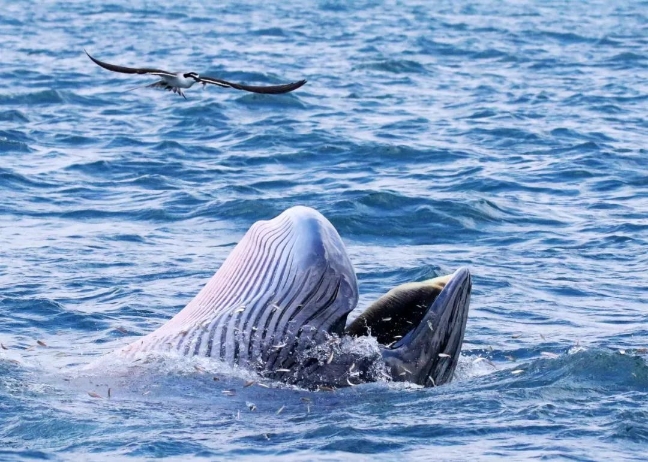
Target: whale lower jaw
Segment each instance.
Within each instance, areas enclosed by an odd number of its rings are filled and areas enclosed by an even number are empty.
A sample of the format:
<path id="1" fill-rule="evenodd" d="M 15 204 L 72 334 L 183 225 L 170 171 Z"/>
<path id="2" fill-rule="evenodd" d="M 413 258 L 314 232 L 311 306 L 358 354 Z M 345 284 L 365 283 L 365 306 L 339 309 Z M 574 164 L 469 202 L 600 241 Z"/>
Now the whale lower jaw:
<path id="1" fill-rule="evenodd" d="M 469 302 L 470 276 L 466 269 L 460 269 L 450 277 L 400 286 L 375 303 L 345 329 L 348 314 L 355 308 L 358 298 L 357 280 L 343 243 L 333 225 L 318 212 L 306 207 L 293 207 L 271 220 L 255 223 L 204 287 L 188 305 L 159 329 L 122 349 L 121 354 L 128 357 L 154 351 L 173 351 L 183 355 L 212 357 L 233 365 L 251 368 L 270 378 L 311 388 L 354 385 L 358 383 L 384 379 L 407 380 L 427 386 L 444 383 L 451 379 L 463 338 Z M 362 332 L 361 323 L 374 328 L 374 332 Z M 393 325 L 384 325 L 384 319 L 394 318 Z"/>
<path id="2" fill-rule="evenodd" d="M 318 211 L 305 207 L 292 207 L 272 220 L 256 222 L 237 245 L 219 269 L 190 303 L 159 329 L 126 347 L 122 353 L 128 356 L 162 349 L 190 356 L 194 355 L 210 357 L 235 365 L 269 371 L 285 370 L 297 367 L 296 358 L 306 349 L 326 341 L 330 335 L 342 335 L 347 315 L 357 305 L 358 293 L 356 276 L 340 237 L 334 227 Z"/>

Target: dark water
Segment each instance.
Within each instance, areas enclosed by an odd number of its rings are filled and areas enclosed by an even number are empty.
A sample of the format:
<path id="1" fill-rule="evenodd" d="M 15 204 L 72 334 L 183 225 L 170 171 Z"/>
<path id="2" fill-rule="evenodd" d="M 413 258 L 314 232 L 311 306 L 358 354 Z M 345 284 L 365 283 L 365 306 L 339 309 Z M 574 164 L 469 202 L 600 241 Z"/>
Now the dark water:
<path id="1" fill-rule="evenodd" d="M 398 458 L 430 460 L 502 459 L 645 460 L 648 450 L 648 121 L 648 1 L 596 2 L 539 1 L 345 2 L 156 2 L 116 0 L 109 2 L 0 1 L 0 340 L 7 350 L 0 350 L 0 460 L 141 460 L 162 456 L 186 459 L 393 460 Z M 362 307 L 395 285 L 469 267 L 473 275 L 473 298 L 459 370 L 453 384 L 428 390 L 383 382 L 328 393 L 244 385 L 255 377 L 208 361 L 162 357 L 150 364 L 128 365 L 98 358 L 156 328 L 185 305 L 214 272 L 250 225 L 300 203 L 316 208 L 331 220 L 345 241 L 359 278 Z M 198 72 L 252 84 L 274 84 L 306 78 L 310 83 L 293 94 L 271 97 L 214 88 L 187 90 L 188 100 L 155 90 L 122 91 L 153 81 L 109 73 L 90 63 L 82 48 L 109 62 Z M 83 368 L 97 359 L 101 367 Z"/>

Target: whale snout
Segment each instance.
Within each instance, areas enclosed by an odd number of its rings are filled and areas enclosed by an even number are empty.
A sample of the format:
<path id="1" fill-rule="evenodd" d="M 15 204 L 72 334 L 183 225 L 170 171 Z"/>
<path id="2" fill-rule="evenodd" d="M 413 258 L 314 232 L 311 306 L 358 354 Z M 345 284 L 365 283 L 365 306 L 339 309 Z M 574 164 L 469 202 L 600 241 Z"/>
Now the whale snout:
<path id="1" fill-rule="evenodd" d="M 426 386 L 434 386 L 450 382 L 457 364 L 463 340 L 468 314 L 472 282 L 469 270 L 461 267 L 452 274 L 420 282 L 404 284 L 393 289 L 370 306 L 347 327 L 347 333 L 352 336 L 369 335 L 375 336 L 382 347 L 382 356 L 392 379 L 398 381 L 407 381 Z"/>

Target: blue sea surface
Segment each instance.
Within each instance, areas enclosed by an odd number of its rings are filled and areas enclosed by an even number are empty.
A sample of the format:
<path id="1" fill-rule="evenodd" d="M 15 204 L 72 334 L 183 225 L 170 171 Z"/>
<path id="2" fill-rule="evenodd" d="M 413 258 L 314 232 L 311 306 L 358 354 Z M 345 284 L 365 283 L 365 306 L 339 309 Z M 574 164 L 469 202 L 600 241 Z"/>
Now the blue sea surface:
<path id="1" fill-rule="evenodd" d="M 648 445 L 648 1 L 419 1 L 200 2 L 0 0 L 0 460 L 147 460 L 163 456 L 178 460 L 502 460 L 647 460 Z M 471 307 L 461 359 L 453 383 L 435 388 L 380 382 L 325 393 L 278 385 L 259 387 L 255 374 L 201 358 L 160 357 L 146 364 L 109 363 L 111 352 L 160 326 L 182 308 L 208 280 L 250 226 L 295 205 L 308 205 L 325 214 L 341 234 L 357 273 L 361 295 L 357 313 L 395 285 L 446 274 L 466 265 L 474 275 Z M 92 64 L 82 49 L 115 64 L 196 72 L 236 82 L 268 86 L 308 78 L 308 84 L 293 93 L 274 96 L 195 86 L 183 97 L 154 89 L 125 90 L 156 81 L 153 77 L 117 75 Z"/>

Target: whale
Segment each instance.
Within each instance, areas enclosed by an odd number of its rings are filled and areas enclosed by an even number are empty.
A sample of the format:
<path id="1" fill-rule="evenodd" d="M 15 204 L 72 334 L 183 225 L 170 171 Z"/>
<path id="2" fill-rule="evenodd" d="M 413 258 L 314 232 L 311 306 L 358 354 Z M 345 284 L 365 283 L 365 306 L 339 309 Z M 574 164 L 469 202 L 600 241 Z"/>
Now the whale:
<path id="1" fill-rule="evenodd" d="M 395 287 L 372 303 L 350 322 L 347 318 L 357 307 L 359 295 L 357 278 L 343 242 L 333 225 L 316 209 L 296 205 L 272 219 L 254 223 L 208 282 L 182 310 L 156 330 L 119 349 L 117 353 L 128 359 L 161 351 L 187 356 L 209 357 L 234 366 L 256 371 L 261 377 L 309 389 L 346 387 L 368 382 L 387 381 L 410 382 L 427 388 L 451 382 L 458 362 L 467 322 L 472 284 L 469 270 L 463 266 L 450 274 L 423 281 L 409 282 Z"/>

